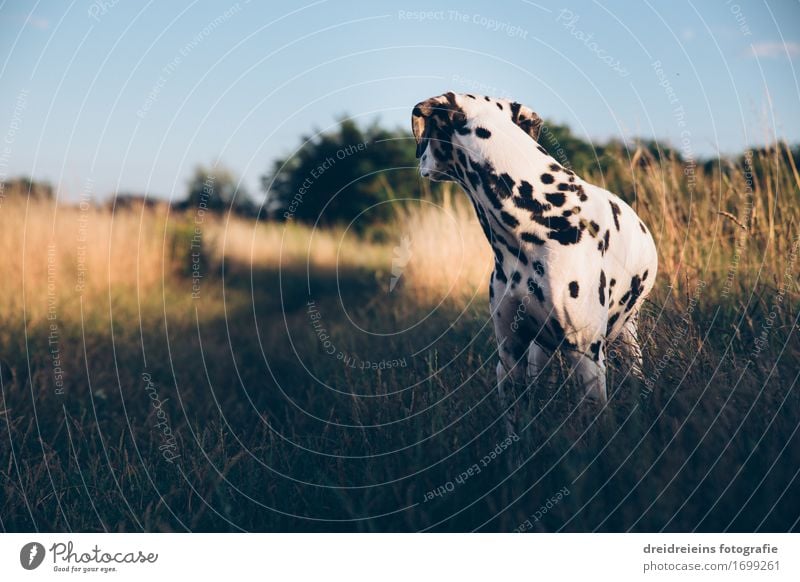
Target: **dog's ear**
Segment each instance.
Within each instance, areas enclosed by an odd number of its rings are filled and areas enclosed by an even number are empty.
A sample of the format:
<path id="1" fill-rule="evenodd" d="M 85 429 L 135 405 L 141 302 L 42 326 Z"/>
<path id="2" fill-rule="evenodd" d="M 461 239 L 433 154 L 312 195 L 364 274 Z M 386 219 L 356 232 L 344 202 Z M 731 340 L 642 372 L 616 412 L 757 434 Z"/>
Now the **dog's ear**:
<path id="1" fill-rule="evenodd" d="M 416 143 L 416 157 L 419 158 L 421 156 L 426 144 L 426 139 L 428 131 L 428 126 L 433 109 L 433 99 L 429 99 L 419 103 L 412 109 L 412 130 Z"/>
<path id="2" fill-rule="evenodd" d="M 533 111 L 517 102 L 511 102 L 511 117 L 513 122 L 537 142 L 542 128 L 543 123 L 542 119 Z"/>
<path id="3" fill-rule="evenodd" d="M 462 109 L 457 102 L 456 95 L 452 92 L 447 92 L 444 96 L 447 103 L 447 116 L 451 126 L 454 129 L 462 127 L 467 123 L 466 116 Z"/>
<path id="4" fill-rule="evenodd" d="M 417 104 L 412 111 L 412 130 L 417 146 L 416 157 L 420 157 L 426 146 L 432 123 L 438 125 L 443 131 L 445 136 L 457 127 L 463 127 L 466 123 L 466 116 L 458 104 L 456 96 L 452 91 L 446 94 L 428 99 Z"/>

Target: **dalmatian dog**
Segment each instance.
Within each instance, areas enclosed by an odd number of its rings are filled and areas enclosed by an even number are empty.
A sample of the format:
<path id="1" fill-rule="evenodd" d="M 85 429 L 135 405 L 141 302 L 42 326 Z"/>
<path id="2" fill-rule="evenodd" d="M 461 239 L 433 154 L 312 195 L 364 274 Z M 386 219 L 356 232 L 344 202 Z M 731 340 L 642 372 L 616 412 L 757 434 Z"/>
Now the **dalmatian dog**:
<path id="1" fill-rule="evenodd" d="M 586 182 L 555 160 L 537 141 L 543 124 L 539 116 L 528 108 L 508 100 L 451 92 L 419 102 L 412 111 L 412 124 L 422 176 L 435 181 L 455 181 L 463 188 L 474 206 L 481 227 L 494 252 L 494 268 L 489 287 L 491 311 L 500 359 L 496 369 L 498 390 L 509 430 L 514 430 L 514 415 L 506 397 L 505 383 L 536 380 L 555 349 L 564 354 L 585 398 L 606 403 L 606 351 L 611 341 L 630 362 L 632 373 L 642 379 L 642 355 L 637 336 L 637 316 L 642 302 L 654 286 L 657 270 L 657 255 L 653 237 L 631 207 L 613 193 Z"/>

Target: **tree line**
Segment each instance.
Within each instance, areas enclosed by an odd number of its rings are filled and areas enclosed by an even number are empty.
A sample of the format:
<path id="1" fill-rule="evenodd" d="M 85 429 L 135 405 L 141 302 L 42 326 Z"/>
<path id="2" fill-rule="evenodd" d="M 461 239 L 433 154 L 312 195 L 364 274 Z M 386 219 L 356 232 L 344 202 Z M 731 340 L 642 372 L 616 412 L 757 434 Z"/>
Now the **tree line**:
<path id="1" fill-rule="evenodd" d="M 172 205 L 177 211 L 201 207 L 213 212 L 231 212 L 244 216 L 277 221 L 291 220 L 324 226 L 353 224 L 357 228 L 388 220 L 397 206 L 391 201 L 424 198 L 436 200 L 443 196 L 443 186 L 419 178 L 413 137 L 407 129 L 386 129 L 377 121 L 361 126 L 345 115 L 332 130 L 302 136 L 294 150 L 274 160 L 261 179 L 262 200 L 258 201 L 246 191 L 233 173 L 222 165 L 198 166 L 187 184 L 186 197 Z M 616 139 L 600 144 L 592 143 L 573 134 L 568 126 L 545 122 L 538 142 L 558 161 L 581 175 L 599 172 L 612 178 L 635 164 L 651 164 L 669 160 L 685 162 L 680 151 L 665 143 L 654 140 L 639 140 L 633 148 Z M 25 177 L 0 183 L 0 197 L 25 196 L 39 198 L 53 198 L 53 188 Z M 137 202 L 156 203 L 157 199 L 123 192 L 116 194 L 108 203 L 118 208 Z M 694 161 L 700 169 L 709 172 L 717 168 L 724 171 L 725 163 L 718 159 Z M 795 167 L 800 164 L 800 145 L 790 149 Z M 728 162 L 740 165 L 753 157 L 743 154 Z M 607 183 L 610 189 L 624 184 Z"/>

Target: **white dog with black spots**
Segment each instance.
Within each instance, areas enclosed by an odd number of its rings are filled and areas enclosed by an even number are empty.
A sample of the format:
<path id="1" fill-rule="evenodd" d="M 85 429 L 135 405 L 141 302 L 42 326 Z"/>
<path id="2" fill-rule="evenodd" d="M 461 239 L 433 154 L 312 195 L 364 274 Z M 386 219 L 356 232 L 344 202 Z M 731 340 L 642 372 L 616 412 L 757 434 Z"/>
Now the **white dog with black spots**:
<path id="1" fill-rule="evenodd" d="M 573 373 L 588 398 L 606 402 L 606 348 L 613 341 L 631 362 L 633 374 L 642 377 L 642 355 L 637 336 L 637 319 L 641 304 L 653 287 L 657 272 L 657 253 L 653 237 L 632 208 L 612 192 L 586 182 L 552 158 L 538 142 L 542 121 L 532 110 L 509 100 L 452 92 L 420 102 L 413 109 L 412 124 L 422 176 L 437 181 L 454 181 L 460 184 L 472 202 L 485 235 L 494 250 L 495 266 L 490 285 L 490 304 L 500 358 L 497 368 L 498 391 L 507 416 L 508 429 L 514 431 L 514 417 L 503 386 L 508 379 L 518 382 L 537 379 L 551 354 L 558 349 L 567 357 Z"/>

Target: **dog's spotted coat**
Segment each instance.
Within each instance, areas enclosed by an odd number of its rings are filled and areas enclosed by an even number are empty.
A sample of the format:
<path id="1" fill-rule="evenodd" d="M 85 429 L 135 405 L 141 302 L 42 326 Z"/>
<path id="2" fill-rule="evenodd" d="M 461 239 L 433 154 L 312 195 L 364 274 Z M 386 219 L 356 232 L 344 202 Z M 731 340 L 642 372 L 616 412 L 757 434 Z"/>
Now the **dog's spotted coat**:
<path id="1" fill-rule="evenodd" d="M 538 377 L 551 352 L 560 348 L 572 365 L 573 372 L 590 397 L 606 401 L 605 356 L 608 343 L 617 340 L 622 351 L 633 360 L 633 372 L 641 376 L 641 352 L 638 345 L 636 326 L 638 308 L 653 286 L 657 270 L 657 256 L 653 238 L 631 207 L 614 194 L 588 183 L 557 162 L 537 141 L 542 122 L 534 112 L 518 103 L 476 95 L 448 93 L 416 104 L 411 117 L 421 175 L 436 181 L 457 181 L 470 197 L 483 230 L 492 247 L 496 263 L 489 288 L 491 309 L 500 356 L 497 368 L 499 394 L 505 403 L 504 380 Z"/>

